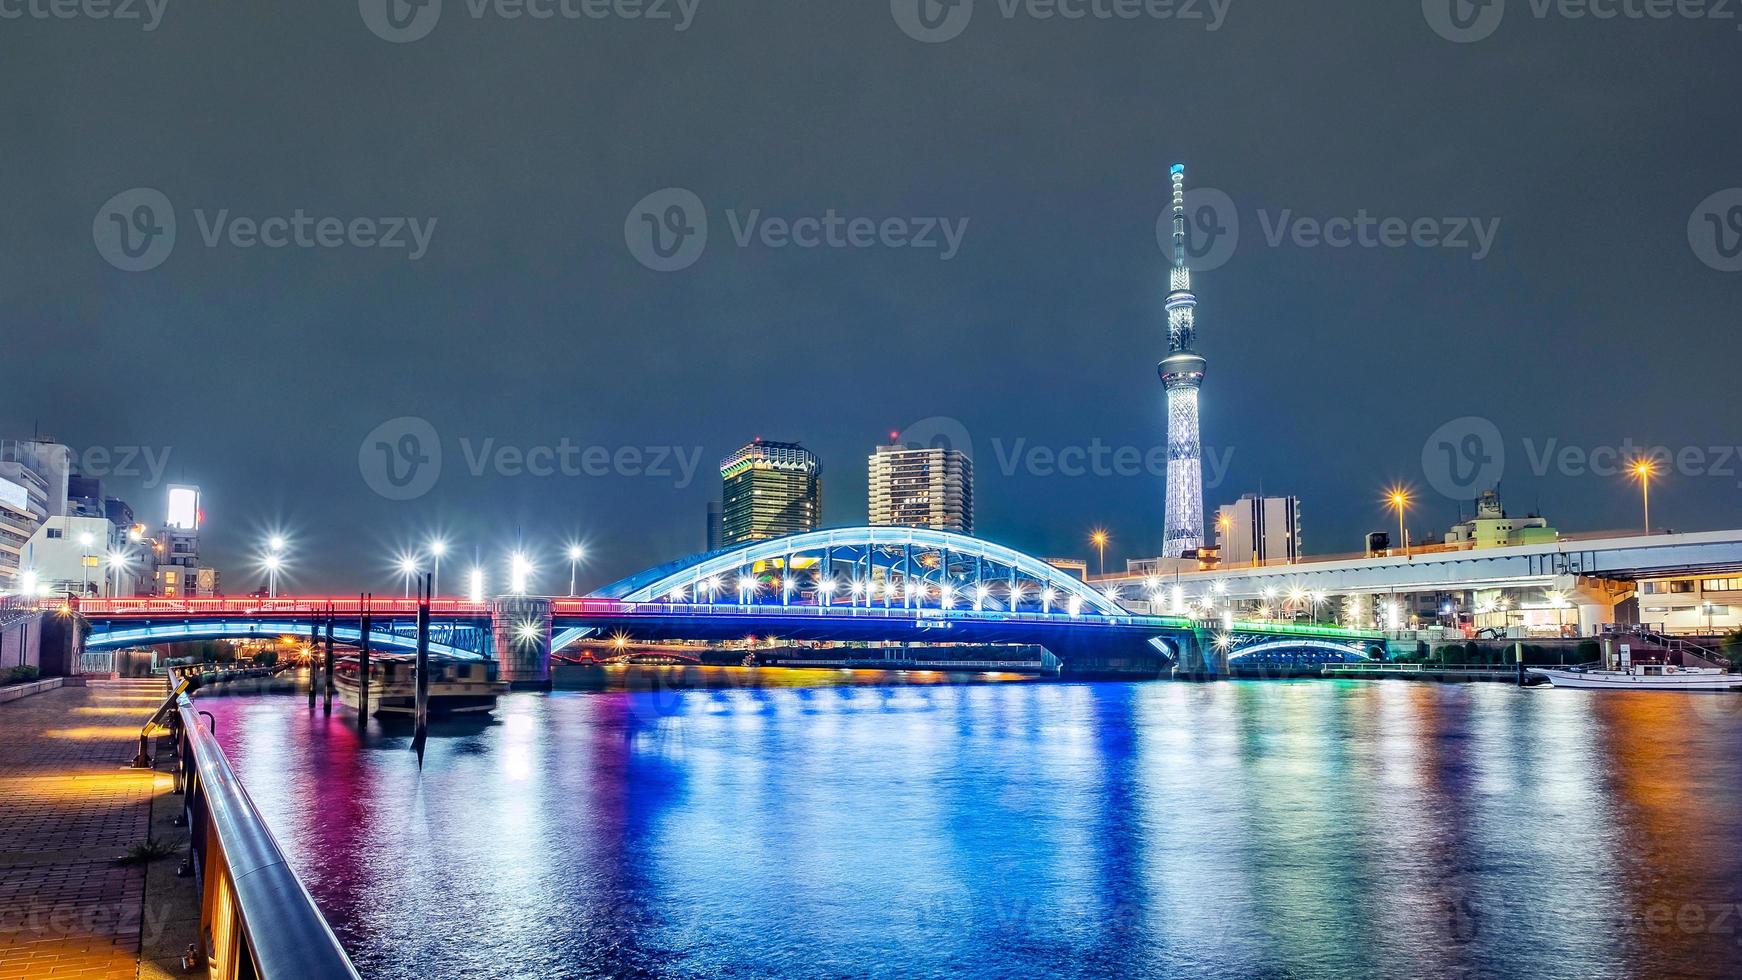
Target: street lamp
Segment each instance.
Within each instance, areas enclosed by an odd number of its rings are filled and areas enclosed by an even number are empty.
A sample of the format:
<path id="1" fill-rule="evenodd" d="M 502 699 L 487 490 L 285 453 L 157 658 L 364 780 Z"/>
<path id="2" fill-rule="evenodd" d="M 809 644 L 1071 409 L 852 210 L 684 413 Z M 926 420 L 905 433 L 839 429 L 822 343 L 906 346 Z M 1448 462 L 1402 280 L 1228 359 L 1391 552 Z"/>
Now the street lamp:
<path id="1" fill-rule="evenodd" d="M 1105 549 L 1109 539 L 1109 533 L 1103 528 L 1095 528 L 1090 535 L 1090 542 L 1097 548 L 1099 555 L 1099 572 L 1100 576 L 1105 576 Z"/>
<path id="2" fill-rule="evenodd" d="M 1651 478 L 1655 475 L 1655 462 L 1649 458 L 1642 458 L 1635 461 L 1631 467 L 1631 472 L 1641 485 L 1644 514 L 1645 535 L 1649 535 L 1651 531 L 1651 526 L 1649 506 L 1649 490 Z"/>
<path id="3" fill-rule="evenodd" d="M 268 553 L 263 560 L 264 565 L 268 573 L 268 598 L 277 598 L 277 587 L 278 573 L 282 566 L 282 557 L 275 553 Z"/>
<path id="4" fill-rule="evenodd" d="M 439 585 L 439 569 L 441 559 L 447 550 L 447 543 L 442 539 L 438 538 L 432 540 L 429 545 L 429 550 L 432 557 L 432 572 L 430 594 L 432 599 L 436 596 Z"/>
<path id="5" fill-rule="evenodd" d="M 119 574 L 127 568 L 129 561 L 128 557 L 124 552 L 112 551 L 107 555 L 107 574 L 105 578 L 106 593 L 107 597 L 114 597 L 119 587 Z"/>
<path id="6" fill-rule="evenodd" d="M 282 534 L 274 534 L 270 535 L 266 543 L 267 553 L 263 562 L 268 572 L 268 592 L 269 598 L 277 598 L 278 592 L 278 574 L 283 564 L 282 554 L 286 547 L 286 541 Z"/>
<path id="7" fill-rule="evenodd" d="M 418 573 L 419 569 L 416 557 L 410 554 L 403 554 L 398 561 L 398 568 L 404 578 L 404 597 L 410 599 L 411 586 L 414 576 Z"/>
<path id="8" fill-rule="evenodd" d="M 578 570 L 578 565 L 584 554 L 583 548 L 577 544 L 571 544 L 567 550 L 567 557 L 571 565 L 571 578 L 568 595 L 571 597 L 575 596 Z"/>
<path id="9" fill-rule="evenodd" d="M 482 568 L 474 566 L 469 572 L 469 598 L 471 602 L 478 603 L 484 601 L 485 593 L 485 587 L 484 572 Z"/>
<path id="10" fill-rule="evenodd" d="M 1396 510 L 1398 520 L 1399 538 L 1404 548 L 1406 558 L 1411 557 L 1410 547 L 1404 524 L 1404 517 L 1407 505 L 1411 502 L 1407 492 L 1403 487 L 1393 487 L 1389 492 L 1386 499 L 1389 505 Z"/>
<path id="11" fill-rule="evenodd" d="M 532 570 L 530 561 L 524 553 L 517 550 L 510 555 L 510 592 L 515 595 L 524 595 L 528 593 L 530 575 Z"/>

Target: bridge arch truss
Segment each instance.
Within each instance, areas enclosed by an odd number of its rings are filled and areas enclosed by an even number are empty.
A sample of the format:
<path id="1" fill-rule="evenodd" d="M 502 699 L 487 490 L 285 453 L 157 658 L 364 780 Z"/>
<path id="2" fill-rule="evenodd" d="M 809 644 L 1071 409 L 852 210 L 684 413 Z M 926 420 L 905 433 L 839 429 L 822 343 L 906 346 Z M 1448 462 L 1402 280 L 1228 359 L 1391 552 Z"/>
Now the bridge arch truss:
<path id="1" fill-rule="evenodd" d="M 866 527 L 816 531 L 756 542 L 675 562 L 608 585 L 593 595 L 630 602 L 688 602 L 756 605 L 955 609 L 1113 617 L 1132 615 L 1112 596 L 1041 560 L 1009 548 L 953 532 L 909 527 Z"/>

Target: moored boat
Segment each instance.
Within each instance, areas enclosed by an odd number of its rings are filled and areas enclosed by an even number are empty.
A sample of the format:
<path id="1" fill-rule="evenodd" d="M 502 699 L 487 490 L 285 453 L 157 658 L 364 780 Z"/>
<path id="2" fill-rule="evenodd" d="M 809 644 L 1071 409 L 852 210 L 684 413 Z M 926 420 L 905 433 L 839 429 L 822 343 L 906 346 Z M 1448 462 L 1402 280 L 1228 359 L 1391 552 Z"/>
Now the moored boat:
<path id="1" fill-rule="evenodd" d="M 1555 687 L 1586 689 L 1657 690 L 1670 691 L 1742 691 L 1742 675 L 1716 668 L 1679 666 L 1672 664 L 1638 664 L 1618 669 L 1603 669 L 1595 667 L 1549 668 L 1527 668 L 1530 674 L 1545 679 Z"/>
<path id="2" fill-rule="evenodd" d="M 496 665 L 489 661 L 430 655 L 429 709 L 432 715 L 486 712 L 493 708 L 499 695 L 506 692 L 508 686 L 496 679 Z M 391 653 L 371 655 L 369 666 L 368 693 L 369 710 L 374 714 L 412 715 L 416 707 L 416 656 L 411 654 Z M 347 657 L 335 663 L 334 682 L 343 703 L 355 711 L 362 701 L 358 657 Z"/>

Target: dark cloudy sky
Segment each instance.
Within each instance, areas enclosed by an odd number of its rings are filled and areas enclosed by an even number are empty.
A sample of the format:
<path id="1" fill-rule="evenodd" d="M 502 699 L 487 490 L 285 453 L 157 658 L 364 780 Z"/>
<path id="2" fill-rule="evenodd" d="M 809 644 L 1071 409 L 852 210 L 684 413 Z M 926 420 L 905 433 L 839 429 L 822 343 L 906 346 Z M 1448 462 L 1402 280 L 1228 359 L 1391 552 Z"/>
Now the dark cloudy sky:
<path id="1" fill-rule="evenodd" d="M 1227 264 L 1199 276 L 1205 443 L 1230 465 L 1209 506 L 1259 488 L 1301 496 L 1309 551 L 1346 551 L 1388 520 L 1377 497 L 1394 480 L 1417 487 L 1416 527 L 1444 529 L 1459 508 L 1424 468 L 1424 444 L 1449 421 L 1486 418 L 1501 436 L 1506 500 L 1574 531 L 1635 526 L 1637 490 L 1561 457 L 1633 444 L 1697 451 L 1653 492 L 1660 527 L 1736 527 L 1742 429 L 1736 369 L 1742 273 L 1727 271 L 1741 218 L 1742 153 L 1736 105 L 1742 48 L 1737 19 L 1583 20 L 1511 0 L 1492 36 L 1457 44 L 1435 32 L 1421 4 L 1233 0 L 1216 31 L 1199 19 L 1047 19 L 982 0 L 960 35 L 939 44 L 913 40 L 888 2 L 701 1 L 689 26 L 620 18 L 512 19 L 450 0 L 426 38 L 389 44 L 352 1 L 220 4 L 161 0 L 161 22 L 0 18 L 1 184 L 1 434 L 51 433 L 77 447 L 148 446 L 171 455 L 166 477 L 205 487 L 210 553 L 235 593 L 255 585 L 250 559 L 268 526 L 291 534 L 299 588 L 393 588 L 388 556 L 436 529 L 495 565 L 518 525 L 543 552 L 554 590 L 560 541 L 587 539 L 594 584 L 698 548 L 720 456 L 752 436 L 801 440 L 824 458 L 827 522 L 863 521 L 865 455 L 891 431 L 934 416 L 958 420 L 975 443 L 981 533 L 1038 554 L 1084 553 L 1087 528 L 1107 524 L 1118 558 L 1160 550 L 1161 480 L 1144 472 L 1070 477 L 1032 471 L 1026 450 L 1161 445 L 1164 257 L 1154 234 L 1173 160 L 1234 202 L 1242 240 Z M 739 247 L 733 222 L 825 215 L 968 221 L 959 249 Z M 207 246 L 202 224 L 295 215 L 436 220 L 424 256 L 406 249 Z M 561 445 L 676 448 L 702 459 L 697 476 L 471 474 L 467 449 Z M 1279 220 L 1352 218 L 1499 221 L 1492 247 L 1333 248 L 1267 240 Z M 706 252 L 688 269 L 649 270 L 625 244 L 632 207 L 664 187 L 693 191 L 711 224 Z M 441 479 L 414 501 L 388 500 L 370 489 L 358 451 L 384 421 L 426 419 L 443 448 Z M 148 272 L 117 269 L 93 240 L 106 201 L 135 187 L 160 190 L 178 221 L 173 252 Z M 137 472 L 113 484 L 158 519 L 162 492 Z"/>

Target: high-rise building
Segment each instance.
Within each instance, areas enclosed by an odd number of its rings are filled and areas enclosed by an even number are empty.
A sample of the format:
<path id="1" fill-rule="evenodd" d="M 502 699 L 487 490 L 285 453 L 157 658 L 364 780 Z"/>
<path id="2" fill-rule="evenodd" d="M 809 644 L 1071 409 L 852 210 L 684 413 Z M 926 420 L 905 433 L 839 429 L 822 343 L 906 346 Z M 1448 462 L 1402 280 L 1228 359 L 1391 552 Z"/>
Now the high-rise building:
<path id="1" fill-rule="evenodd" d="M 0 441 L 0 589 L 15 590 L 24 585 L 27 576 L 35 578 L 28 556 L 28 543 L 50 518 L 67 514 L 70 471 L 70 449 L 64 445 L 40 439 Z"/>
<path id="2" fill-rule="evenodd" d="M 1199 413 L 1199 394 L 1207 362 L 1194 352 L 1196 296 L 1192 293 L 1191 274 L 1187 264 L 1186 221 L 1184 193 L 1185 165 L 1176 163 L 1171 169 L 1174 262 L 1170 277 L 1170 292 L 1166 302 L 1169 336 L 1169 355 L 1158 366 L 1166 391 L 1168 411 L 1168 455 L 1163 558 L 1180 558 L 1202 547 L 1204 541 L 1202 471 Z"/>
<path id="3" fill-rule="evenodd" d="M 722 480 L 722 528 L 724 542 L 727 546 L 814 530 L 820 523 L 820 464 L 815 455 L 796 443 L 769 442 L 758 439 L 723 459 L 720 468 Z"/>
<path id="4" fill-rule="evenodd" d="M 911 448 L 900 445 L 878 446 L 869 459 L 868 492 L 869 523 L 874 526 L 902 526 L 923 527 L 969 534 L 973 532 L 973 462 L 962 450 L 941 448 Z"/>
<path id="5" fill-rule="evenodd" d="M 1292 496 L 1270 497 L 1246 494 L 1235 503 L 1219 507 L 1216 523 L 1221 566 L 1226 567 L 1245 567 L 1294 562 L 1300 558 L 1301 534 L 1298 498 Z"/>

